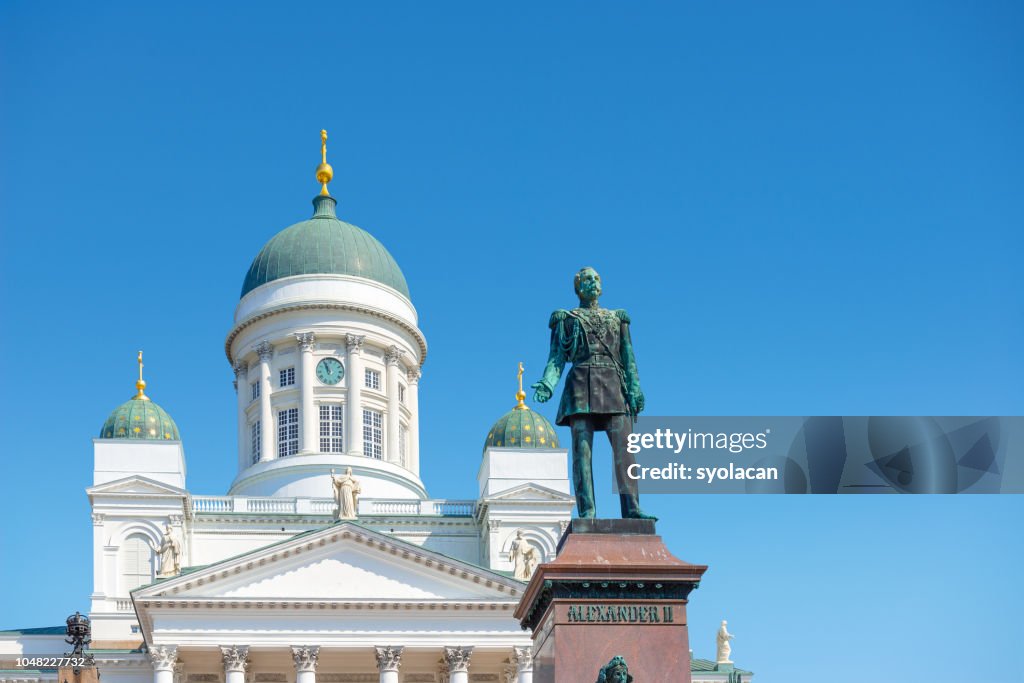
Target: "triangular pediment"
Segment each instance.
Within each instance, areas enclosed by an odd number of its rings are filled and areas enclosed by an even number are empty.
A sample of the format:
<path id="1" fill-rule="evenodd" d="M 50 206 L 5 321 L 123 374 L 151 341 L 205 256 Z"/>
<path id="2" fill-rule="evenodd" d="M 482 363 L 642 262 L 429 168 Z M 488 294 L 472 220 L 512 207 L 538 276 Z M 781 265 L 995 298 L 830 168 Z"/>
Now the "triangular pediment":
<path id="1" fill-rule="evenodd" d="M 500 501 L 574 501 L 573 496 L 533 483 L 525 483 L 488 497 L 487 502 Z"/>
<path id="2" fill-rule="evenodd" d="M 86 493 L 91 496 L 99 494 L 122 495 L 167 495 L 182 497 L 187 495 L 187 491 L 140 475 L 132 475 L 127 477 L 88 488 Z"/>
<path id="3" fill-rule="evenodd" d="M 512 591 L 521 589 L 521 584 L 495 572 L 450 558 L 352 523 L 338 523 L 326 529 L 301 534 L 291 539 L 143 588 L 132 595 L 136 601 L 151 599 L 160 600 L 300 601 L 305 600 L 330 601 L 490 601 L 511 599 Z"/>

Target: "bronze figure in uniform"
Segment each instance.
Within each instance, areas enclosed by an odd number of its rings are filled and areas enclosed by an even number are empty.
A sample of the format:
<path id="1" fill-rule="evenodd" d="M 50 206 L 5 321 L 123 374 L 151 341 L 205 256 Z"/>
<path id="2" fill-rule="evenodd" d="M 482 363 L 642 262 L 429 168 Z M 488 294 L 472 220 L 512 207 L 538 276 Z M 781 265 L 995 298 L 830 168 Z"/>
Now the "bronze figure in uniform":
<path id="1" fill-rule="evenodd" d="M 545 402 L 552 397 L 566 362 L 571 363 L 556 417 L 556 424 L 570 427 L 572 435 L 572 472 L 579 517 L 592 519 L 596 514 L 592 467 L 592 446 L 594 431 L 606 431 L 613 451 L 615 476 L 623 518 L 654 519 L 640 509 L 636 481 L 627 477 L 627 468 L 636 461 L 627 450 L 627 439 L 632 430 L 632 420 L 644 409 L 644 397 L 641 389 L 629 331 L 630 320 L 625 311 L 600 308 L 598 302 L 602 290 L 600 276 L 593 268 L 587 267 L 575 274 L 574 287 L 580 303 L 572 310 L 557 309 L 550 317 L 551 341 L 549 358 L 542 378 L 533 385 L 535 401 Z"/>

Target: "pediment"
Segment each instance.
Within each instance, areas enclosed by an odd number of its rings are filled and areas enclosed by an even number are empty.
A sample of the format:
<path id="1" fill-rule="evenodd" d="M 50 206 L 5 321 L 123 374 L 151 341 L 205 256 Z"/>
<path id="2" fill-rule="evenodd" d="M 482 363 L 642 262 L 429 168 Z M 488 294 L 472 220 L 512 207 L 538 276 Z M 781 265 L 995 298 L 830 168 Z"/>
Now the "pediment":
<path id="1" fill-rule="evenodd" d="M 167 495 L 182 497 L 187 495 L 187 491 L 140 475 L 132 475 L 127 477 L 88 488 L 86 493 L 91 496 L 100 494 L 123 495 Z"/>
<path id="2" fill-rule="evenodd" d="M 487 498 L 487 502 L 500 501 L 566 501 L 570 502 L 574 500 L 573 496 L 533 483 L 526 483 L 501 492 Z"/>
<path id="3" fill-rule="evenodd" d="M 340 523 L 322 530 L 304 533 L 290 539 L 145 588 L 132 594 L 137 603 L 141 600 L 296 601 L 306 600 L 337 601 L 477 601 L 511 600 L 512 590 L 522 588 L 518 583 L 498 573 L 450 558 L 352 523 Z"/>

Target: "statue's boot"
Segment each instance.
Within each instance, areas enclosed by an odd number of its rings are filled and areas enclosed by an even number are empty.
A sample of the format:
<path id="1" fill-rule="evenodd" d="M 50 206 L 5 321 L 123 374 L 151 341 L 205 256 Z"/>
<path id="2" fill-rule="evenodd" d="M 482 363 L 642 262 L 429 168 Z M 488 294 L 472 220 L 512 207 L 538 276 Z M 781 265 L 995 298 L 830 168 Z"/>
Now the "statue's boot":
<path id="1" fill-rule="evenodd" d="M 658 517 L 643 512 L 639 505 L 639 497 L 635 494 L 620 494 L 620 500 L 621 514 L 623 519 L 648 519 L 658 521 Z"/>

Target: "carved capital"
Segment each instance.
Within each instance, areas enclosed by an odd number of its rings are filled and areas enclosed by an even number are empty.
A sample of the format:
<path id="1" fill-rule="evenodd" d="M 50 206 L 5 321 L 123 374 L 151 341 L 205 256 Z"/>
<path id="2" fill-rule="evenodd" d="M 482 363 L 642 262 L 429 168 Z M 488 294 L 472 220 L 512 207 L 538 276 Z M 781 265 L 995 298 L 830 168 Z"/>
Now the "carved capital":
<path id="1" fill-rule="evenodd" d="M 269 341 L 265 340 L 256 345 L 255 350 L 259 357 L 260 361 L 264 363 L 269 362 L 273 355 L 274 349 L 272 344 Z"/>
<path id="2" fill-rule="evenodd" d="M 315 334 L 312 332 L 306 332 L 302 333 L 297 333 L 294 335 L 302 352 L 313 352 L 315 345 Z"/>
<path id="3" fill-rule="evenodd" d="M 347 334 L 346 339 L 346 346 L 349 353 L 360 354 L 365 339 L 365 335 Z"/>
<path id="4" fill-rule="evenodd" d="M 444 660 L 448 668 L 451 673 L 464 672 L 468 672 L 473 646 L 462 646 L 450 647 L 446 646 L 444 649 Z"/>
<path id="5" fill-rule="evenodd" d="M 296 672 L 315 672 L 319 653 L 319 646 L 291 646 L 291 650 Z"/>
<path id="6" fill-rule="evenodd" d="M 391 345 L 387 350 L 385 356 L 385 360 L 387 364 L 396 366 L 399 364 L 402 357 L 406 352 L 395 345 Z"/>
<path id="7" fill-rule="evenodd" d="M 494 519 L 489 519 L 488 522 L 489 530 L 492 532 L 496 532 L 500 530 L 501 524 L 500 520 Z"/>
<path id="8" fill-rule="evenodd" d="M 95 511 L 92 515 L 92 521 L 95 526 L 103 526 L 105 518 L 105 513 L 95 513 Z"/>
<path id="9" fill-rule="evenodd" d="M 407 379 L 408 383 L 413 385 L 417 385 L 421 377 L 421 372 L 418 366 L 407 370 Z"/>
<path id="10" fill-rule="evenodd" d="M 532 648 L 528 646 L 522 647 L 515 646 L 513 652 L 512 662 L 515 666 L 518 673 L 533 672 L 533 667 Z"/>
<path id="11" fill-rule="evenodd" d="M 399 670 L 401 657 L 404 650 L 403 646 L 375 646 L 375 655 L 379 672 L 396 672 Z"/>
<path id="12" fill-rule="evenodd" d="M 247 666 L 249 662 L 249 646 L 220 646 L 225 672 L 245 672 Z"/>
<path id="13" fill-rule="evenodd" d="M 233 366 L 233 368 L 236 378 L 236 382 L 242 375 L 247 375 L 248 369 L 248 363 L 242 360 L 238 360 Z"/>
<path id="14" fill-rule="evenodd" d="M 172 646 L 161 645 L 148 648 L 148 656 L 154 669 L 158 671 L 173 671 L 177 661 L 177 646 Z"/>

